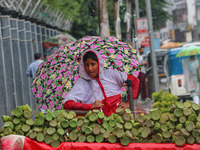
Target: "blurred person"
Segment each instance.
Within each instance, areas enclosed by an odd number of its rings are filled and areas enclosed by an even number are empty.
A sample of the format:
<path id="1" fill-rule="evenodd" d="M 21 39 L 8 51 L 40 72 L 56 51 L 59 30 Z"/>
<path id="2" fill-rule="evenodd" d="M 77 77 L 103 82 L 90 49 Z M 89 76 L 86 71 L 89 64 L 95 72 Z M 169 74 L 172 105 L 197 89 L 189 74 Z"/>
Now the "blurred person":
<path id="1" fill-rule="evenodd" d="M 186 88 L 188 92 L 190 92 L 193 99 L 193 102 L 199 105 L 200 105 L 200 99 L 199 95 L 200 89 L 200 85 L 199 85 L 200 83 L 198 77 L 199 77 L 198 70 L 199 66 L 200 68 L 199 61 L 199 60 L 196 55 L 192 55 L 191 57 L 190 55 L 188 59 L 183 59 L 182 61 L 184 73 L 185 80 L 186 84 Z"/>
<path id="2" fill-rule="evenodd" d="M 27 69 L 26 74 L 27 76 L 33 79 L 34 79 L 37 71 L 38 67 L 43 61 L 41 58 L 41 54 L 39 53 L 35 53 L 34 56 L 35 61 L 30 64 Z"/>
<path id="3" fill-rule="evenodd" d="M 144 52 L 145 47 L 143 46 L 142 45 L 139 49 L 138 57 L 138 61 L 139 61 L 141 67 L 141 71 L 139 73 L 138 79 L 140 80 L 139 89 L 137 97 L 139 100 L 140 96 L 141 93 L 141 97 L 142 101 L 146 101 L 151 99 L 148 96 L 147 90 L 146 75 L 146 68 L 145 68 L 148 64 L 148 62 L 144 60 L 143 54 Z"/>

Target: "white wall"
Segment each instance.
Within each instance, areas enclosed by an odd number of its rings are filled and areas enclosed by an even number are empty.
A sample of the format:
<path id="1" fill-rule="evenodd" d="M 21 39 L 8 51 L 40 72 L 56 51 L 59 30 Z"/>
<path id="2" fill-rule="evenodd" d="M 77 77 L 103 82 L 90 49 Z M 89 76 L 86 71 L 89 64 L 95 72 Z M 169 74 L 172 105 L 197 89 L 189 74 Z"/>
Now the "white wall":
<path id="1" fill-rule="evenodd" d="M 188 16 L 187 14 L 188 24 L 191 25 L 192 27 L 196 26 L 197 22 L 196 21 L 196 9 L 195 0 L 188 0 L 186 1 L 187 3 L 187 8 L 188 14 L 187 12 Z"/>

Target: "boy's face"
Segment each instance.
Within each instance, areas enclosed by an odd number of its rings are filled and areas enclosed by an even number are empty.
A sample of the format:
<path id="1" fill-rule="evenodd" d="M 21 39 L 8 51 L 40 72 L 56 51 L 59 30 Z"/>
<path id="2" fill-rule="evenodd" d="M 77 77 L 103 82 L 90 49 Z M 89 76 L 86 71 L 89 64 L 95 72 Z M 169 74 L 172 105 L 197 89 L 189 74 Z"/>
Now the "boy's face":
<path id="1" fill-rule="evenodd" d="M 86 72 L 88 75 L 89 76 L 92 78 L 97 78 L 98 77 L 98 73 L 99 67 L 98 66 L 98 62 L 93 60 L 90 58 L 88 58 L 84 63 L 84 67 Z"/>

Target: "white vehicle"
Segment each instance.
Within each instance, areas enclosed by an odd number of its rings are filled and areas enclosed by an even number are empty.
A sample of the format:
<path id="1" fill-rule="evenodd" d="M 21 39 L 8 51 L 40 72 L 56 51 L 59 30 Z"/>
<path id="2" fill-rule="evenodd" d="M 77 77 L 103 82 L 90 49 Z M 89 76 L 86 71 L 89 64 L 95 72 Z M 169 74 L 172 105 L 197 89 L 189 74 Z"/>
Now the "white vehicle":
<path id="1" fill-rule="evenodd" d="M 181 47 L 194 46 L 200 46 L 200 42 L 193 42 L 189 43 L 186 43 L 180 46 L 183 46 Z"/>
<path id="2" fill-rule="evenodd" d="M 185 47 L 181 47 L 177 48 L 169 49 L 164 61 L 164 69 L 167 79 L 167 86 L 170 92 L 175 95 L 179 97 L 179 98 L 184 100 L 191 99 L 190 93 L 188 93 L 185 86 L 185 82 L 182 65 L 181 59 L 180 57 L 176 57 L 177 53 Z"/>

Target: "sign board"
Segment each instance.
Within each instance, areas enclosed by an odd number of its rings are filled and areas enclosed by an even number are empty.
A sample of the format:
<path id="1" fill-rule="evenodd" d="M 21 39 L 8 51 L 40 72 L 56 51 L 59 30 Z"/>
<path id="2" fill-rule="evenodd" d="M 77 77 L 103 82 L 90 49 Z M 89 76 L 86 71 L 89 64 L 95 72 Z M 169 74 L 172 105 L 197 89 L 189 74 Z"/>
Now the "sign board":
<path id="1" fill-rule="evenodd" d="M 136 20 L 137 34 L 138 39 L 141 40 L 141 45 L 142 45 L 146 47 L 150 47 L 149 38 L 148 27 L 148 23 L 147 18 L 139 18 L 137 19 Z"/>

